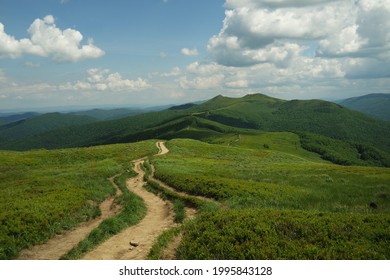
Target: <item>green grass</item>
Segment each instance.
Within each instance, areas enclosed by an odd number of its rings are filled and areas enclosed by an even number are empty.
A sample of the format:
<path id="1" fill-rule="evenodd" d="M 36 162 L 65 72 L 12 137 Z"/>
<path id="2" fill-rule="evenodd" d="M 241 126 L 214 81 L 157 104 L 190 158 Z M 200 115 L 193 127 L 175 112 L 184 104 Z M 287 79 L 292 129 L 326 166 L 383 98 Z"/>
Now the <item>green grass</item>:
<path id="1" fill-rule="evenodd" d="M 291 134 L 266 133 L 258 135 L 228 135 L 223 138 L 214 139 L 219 145 L 192 140 L 177 139 L 166 142 L 171 153 L 153 159 L 157 177 L 178 190 L 194 195 L 206 196 L 217 200 L 223 207 L 219 210 L 203 211 L 198 218 L 183 229 L 184 238 L 178 251 L 178 257 L 182 259 L 388 259 L 390 252 L 390 172 L 389 168 L 356 166 L 341 166 L 324 161 L 317 154 L 311 154 L 300 147 L 297 135 Z M 370 207 L 370 203 L 376 203 L 377 209 Z"/>
<path id="2" fill-rule="evenodd" d="M 131 160 L 156 153 L 157 149 L 154 141 L 139 142 L 141 143 L 113 145 L 93 147 L 93 176 L 91 175 L 90 148 L 67 149 L 50 151 L 44 150 L 36 150 L 25 152 L 0 151 L 0 259 L 14 259 L 23 248 L 43 243 L 60 232 L 74 227 L 81 222 L 89 220 L 101 214 L 97 205 L 108 197 L 114 194 L 115 190 L 107 178 L 130 168 L 128 164 Z"/>
<path id="3" fill-rule="evenodd" d="M 326 259 L 390 259 L 390 219 L 389 215 L 327 213 L 302 211 L 268 210 L 229 210 L 202 214 L 194 221 L 186 226 L 182 242 L 177 251 L 178 259 L 216 259 L 233 260 L 242 259 L 250 260 L 273 259 L 301 259 L 305 260 Z"/>
<path id="4" fill-rule="evenodd" d="M 162 234 L 161 234 L 153 245 L 149 253 L 147 258 L 150 260 L 158 260 L 162 258 L 162 255 L 164 250 L 177 235 L 179 235 L 181 231 L 181 227 L 175 227 L 168 230 L 167 230 Z"/>
<path id="5" fill-rule="evenodd" d="M 390 169 L 374 167 L 341 166 L 313 161 L 294 155 L 266 149 L 259 150 L 207 144 L 191 140 L 174 140 L 168 142 L 171 152 L 168 156 L 154 159 L 156 170 L 156 176 L 165 182 L 179 190 L 195 195 L 201 195 L 223 201 L 236 208 L 264 208 L 313 210 L 340 212 L 372 213 L 374 211 L 380 213 L 390 213 L 389 199 L 390 195 Z M 378 203 L 378 209 L 371 209 L 368 205 L 372 202 Z"/>
<path id="6" fill-rule="evenodd" d="M 116 184 L 120 187 L 122 194 L 117 200 L 122 207 L 122 209 L 120 213 L 113 217 L 105 220 L 95 229 L 89 234 L 87 238 L 80 242 L 78 245 L 65 255 L 60 258 L 63 259 L 78 259 L 104 241 L 128 227 L 137 224 L 146 215 L 147 209 L 142 199 L 127 189 L 126 185 L 126 181 L 130 176 L 135 175 L 133 172 L 129 173 L 125 173 L 115 179 Z"/>

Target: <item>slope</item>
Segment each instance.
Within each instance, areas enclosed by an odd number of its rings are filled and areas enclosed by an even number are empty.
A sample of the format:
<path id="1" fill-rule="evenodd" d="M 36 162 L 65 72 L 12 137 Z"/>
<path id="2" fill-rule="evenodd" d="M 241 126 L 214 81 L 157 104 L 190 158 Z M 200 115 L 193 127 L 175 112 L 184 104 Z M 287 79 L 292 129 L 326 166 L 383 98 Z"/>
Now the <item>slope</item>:
<path id="1" fill-rule="evenodd" d="M 39 113 L 33 112 L 27 112 L 25 113 L 13 113 L 9 114 L 5 113 L 0 113 L 0 124 L 4 124 L 18 121 L 34 117 L 35 116 L 39 115 Z"/>
<path id="2" fill-rule="evenodd" d="M 175 139 L 166 143 L 171 152 L 165 157 L 153 159 L 153 163 L 156 168 L 156 177 L 178 190 L 193 195 L 200 195 L 215 199 L 222 204 L 223 208 L 216 211 L 204 211 L 192 222 L 184 226 L 182 241 L 177 250 L 177 258 L 182 259 L 364 259 L 389 259 L 389 244 L 388 223 L 390 210 L 389 197 L 389 170 L 385 168 L 372 167 L 340 166 L 309 159 L 304 156 L 298 157 L 289 152 L 295 150 L 293 136 L 288 153 L 265 149 L 259 150 L 255 139 L 240 138 L 236 147 L 210 144 L 188 139 Z M 275 141 L 273 145 L 282 147 L 287 145 Z M 267 137 L 261 137 L 258 142 L 264 141 Z"/>
<path id="3" fill-rule="evenodd" d="M 74 125 L 63 128 L 55 129 L 31 136 L 27 139 L 16 139 L 12 141 L 4 141 L 0 142 L 0 149 L 19 150 L 26 150 L 38 148 L 42 148 L 53 149 L 58 148 L 81 147 L 109 143 L 112 138 L 117 135 L 121 135 L 132 132 L 141 131 L 148 128 L 160 125 L 160 124 L 171 120 L 177 117 L 178 114 L 172 111 L 167 110 L 167 111 L 147 113 L 116 120 L 95 122 L 82 125 Z"/>
<path id="4" fill-rule="evenodd" d="M 73 115 L 84 116 L 88 116 L 94 118 L 98 120 L 110 120 L 124 118 L 128 116 L 130 116 L 140 114 L 145 112 L 145 110 L 141 109 L 122 108 L 119 108 L 115 109 L 93 109 L 85 111 L 80 111 L 69 113 L 69 114 Z"/>
<path id="5" fill-rule="evenodd" d="M 341 105 L 354 110 L 362 112 L 375 117 L 382 120 L 390 121 L 390 94 L 383 94 L 377 93 L 375 94 L 370 94 L 362 96 L 349 98 L 338 102 Z"/>
<path id="6" fill-rule="evenodd" d="M 385 150 L 390 151 L 390 124 L 386 122 L 374 119 L 364 114 L 350 110 L 334 103 L 320 100 L 294 100 L 288 101 L 271 98 L 259 94 L 255 94 L 233 100 L 222 97 L 217 98 L 203 104 L 204 108 L 213 108 L 196 114 L 198 116 L 232 126 L 250 128 L 266 131 L 303 131 L 315 133 L 342 140 L 354 141 L 369 144 Z M 218 104 L 226 104 L 228 101 L 230 105 L 217 107 Z"/>
<path id="7" fill-rule="evenodd" d="M 0 144 L 0 148 L 21 150 L 35 148 L 54 148 L 83 146 L 121 142 L 129 142 L 152 138 L 169 139 L 177 137 L 184 138 L 205 139 L 219 133 L 236 132 L 240 129 L 253 129 L 259 131 L 277 132 L 294 131 L 313 133 L 343 141 L 351 141 L 357 144 L 369 145 L 390 153 L 390 123 L 378 120 L 361 113 L 348 109 L 337 104 L 320 100 L 293 100 L 289 101 L 273 98 L 259 93 L 238 98 L 231 98 L 218 96 L 202 104 L 191 104 L 183 106 L 177 106 L 158 112 L 146 113 L 117 120 L 107 121 L 52 130 L 26 139 Z"/>

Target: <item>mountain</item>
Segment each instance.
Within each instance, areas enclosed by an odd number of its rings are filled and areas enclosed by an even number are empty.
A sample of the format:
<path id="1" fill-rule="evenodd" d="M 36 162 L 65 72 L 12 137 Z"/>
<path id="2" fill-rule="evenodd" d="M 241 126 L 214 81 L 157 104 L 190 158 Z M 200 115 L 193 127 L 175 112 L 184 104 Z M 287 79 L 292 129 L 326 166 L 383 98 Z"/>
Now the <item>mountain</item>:
<path id="1" fill-rule="evenodd" d="M 123 118 L 129 116 L 140 114 L 146 112 L 144 111 L 146 110 L 142 109 L 119 108 L 115 109 L 93 109 L 84 111 L 80 111 L 69 113 L 71 115 L 86 116 L 99 120 L 110 120 Z"/>
<path id="2" fill-rule="evenodd" d="M 349 98 L 344 100 L 338 101 L 337 103 L 348 108 L 361 112 L 368 114 L 382 120 L 390 121 L 390 94 L 374 93 L 375 94 L 370 94 L 362 96 Z"/>
<path id="3" fill-rule="evenodd" d="M 4 143 L 11 142 L 15 140 L 30 141 L 24 137 L 29 137 L 43 133 L 48 131 L 65 127 L 69 126 L 80 125 L 89 123 L 96 122 L 96 119 L 90 117 L 84 116 L 75 116 L 66 114 L 56 113 L 49 113 L 40 115 L 16 121 L 0 126 L 0 145 Z"/>
<path id="4" fill-rule="evenodd" d="M 163 111 L 146 113 L 115 120 L 95 122 L 51 129 L 47 129 L 41 133 L 36 133 L 27 138 L 15 138 L 11 141 L 2 141 L 0 145 L 1 149 L 25 150 L 35 148 L 46 148 L 51 149 L 138 141 L 155 138 L 163 139 L 182 138 L 190 138 L 208 141 L 223 134 L 257 133 L 261 131 L 276 132 L 294 132 L 301 137 L 302 144 L 308 149 L 320 154 L 325 158 L 341 164 L 356 164 L 355 158 L 376 162 L 385 165 L 390 151 L 390 123 L 376 119 L 359 112 L 348 109 L 338 104 L 321 100 L 293 100 L 289 101 L 275 98 L 260 94 L 254 94 L 238 98 L 230 98 L 219 95 L 201 104 L 185 104 L 181 106 L 174 106 Z M 348 150 L 348 156 L 344 153 Z"/>
<path id="5" fill-rule="evenodd" d="M 39 115 L 39 113 L 33 112 L 27 112 L 25 113 L 10 114 L 6 114 L 4 113 L 0 114 L 0 125 L 13 122 L 24 120 Z"/>
<path id="6" fill-rule="evenodd" d="M 227 125 L 238 127 L 255 129 L 265 131 L 304 131 L 319 134 L 341 140 L 355 141 L 369 144 L 390 151 L 390 124 L 370 117 L 364 114 L 346 108 L 334 103 L 321 100 L 293 100 L 289 101 L 273 98 L 259 94 L 245 96 L 241 98 L 230 98 L 219 96 L 203 104 L 199 105 L 198 111 L 195 115 Z"/>

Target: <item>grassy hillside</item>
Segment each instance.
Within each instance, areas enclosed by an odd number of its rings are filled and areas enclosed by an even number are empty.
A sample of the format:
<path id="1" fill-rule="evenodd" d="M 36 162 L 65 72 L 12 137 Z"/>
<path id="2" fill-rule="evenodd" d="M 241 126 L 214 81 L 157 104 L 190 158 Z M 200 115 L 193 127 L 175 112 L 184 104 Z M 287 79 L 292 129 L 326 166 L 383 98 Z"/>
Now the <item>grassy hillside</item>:
<path id="1" fill-rule="evenodd" d="M 224 125 L 220 123 L 197 117 L 194 115 L 179 117 L 160 125 L 137 132 L 121 135 L 117 135 L 106 141 L 113 143 L 131 142 L 154 138 L 159 139 L 188 138 L 202 140 L 214 139 L 226 133 L 242 132 L 243 133 L 247 132 L 247 130 Z"/>
<path id="2" fill-rule="evenodd" d="M 43 243 L 63 230 L 72 228 L 79 223 L 93 218 L 101 214 L 97 204 L 116 192 L 107 178 L 129 169 L 131 165 L 131 160 L 156 153 L 157 149 L 153 140 L 131 144 L 124 144 L 93 147 L 93 174 L 91 174 L 91 161 L 90 148 L 65 149 L 49 151 L 45 150 L 39 150 L 24 152 L 0 151 L 0 259 L 10 259 L 15 257 L 20 250 L 35 244 Z"/>
<path id="3" fill-rule="evenodd" d="M 4 135 L 0 134 L 0 149 L 6 149 L 25 150 L 35 148 L 46 148 L 50 149 L 115 143 L 132 142 L 153 138 L 169 139 L 178 138 L 190 138 L 208 141 L 227 133 L 236 133 L 241 134 L 257 132 L 297 132 L 299 136 L 310 134 L 329 138 L 329 141 L 307 141 L 308 137 L 301 139 L 304 147 L 318 153 L 326 159 L 340 164 L 370 164 L 388 166 L 388 162 L 390 150 L 390 123 L 372 118 L 364 114 L 350 110 L 334 103 L 318 100 L 295 100 L 289 101 L 273 98 L 260 94 L 255 94 L 237 98 L 231 98 L 219 96 L 201 104 L 186 104 L 158 112 L 152 112 L 110 121 L 104 121 L 50 130 L 27 138 L 10 140 L 4 139 Z M 336 143 L 340 143 L 336 154 L 329 150 L 330 146 L 337 147 Z M 350 154 L 343 153 L 340 147 L 346 145 Z"/>
<path id="4" fill-rule="evenodd" d="M 189 260 L 195 259 L 236 260 L 335 260 L 388 259 L 390 255 L 389 250 L 388 215 L 369 215 L 313 212 L 284 210 L 257 210 L 234 210 L 215 212 L 202 214 L 196 221 L 187 225 L 183 240 L 178 250 L 178 258 Z"/>
<path id="5" fill-rule="evenodd" d="M 338 102 L 341 105 L 354 110 L 368 114 L 382 120 L 390 121 L 390 94 L 371 94 L 367 95 L 356 97 L 346 99 Z"/>
<path id="6" fill-rule="evenodd" d="M 390 223 L 390 173 L 388 169 L 375 167 L 340 166 L 328 163 L 297 146 L 298 136 L 294 134 L 267 133 L 262 135 L 243 136 L 237 141 L 228 141 L 215 145 L 187 139 L 170 140 L 167 144 L 171 152 L 163 157 L 155 158 L 156 174 L 160 179 L 181 191 L 196 195 L 200 195 L 215 199 L 222 205 L 221 210 L 205 211 L 196 219 L 183 228 L 183 239 L 178 249 L 178 257 L 182 259 L 388 259 L 390 255 L 390 236 L 388 231 Z"/>
<path id="7" fill-rule="evenodd" d="M 218 145 L 213 145 L 197 141 L 185 139 L 181 140 L 177 139 L 168 142 L 171 153 L 165 157 L 155 159 L 156 175 L 165 182 L 179 189 L 193 194 L 206 196 L 219 200 L 224 200 L 233 207 L 243 207 L 282 208 L 304 210 L 343 211 L 365 213 L 371 213 L 370 202 L 376 202 L 379 206 L 376 212 L 390 213 L 390 204 L 386 204 L 387 198 L 380 196 L 382 192 L 389 193 L 390 171 L 386 168 L 373 167 L 341 166 L 328 163 L 318 158 L 308 158 L 301 149 L 282 152 L 277 149 L 253 149 L 245 146 L 237 147 Z"/>
<path id="8" fill-rule="evenodd" d="M 390 172 L 388 168 L 357 166 L 341 166 L 330 163 L 317 154 L 302 148 L 302 139 L 298 134 L 290 132 L 261 132 L 254 130 L 237 129 L 194 116 L 178 118 L 158 127 L 163 131 L 173 131 L 177 136 L 188 131 L 196 135 L 202 129 L 206 133 L 199 138 L 210 143 L 189 139 L 174 139 L 166 142 L 170 153 L 152 159 L 158 178 L 180 191 L 215 199 L 220 207 L 203 208 L 196 219 L 177 229 L 184 236 L 177 250 L 177 257 L 182 259 L 390 259 Z M 21 249 L 45 241 L 62 230 L 72 228 L 78 223 L 99 216 L 98 203 L 113 193 L 113 188 L 106 178 L 130 168 L 130 160 L 157 153 L 154 140 L 136 143 L 109 145 L 93 147 L 94 176 L 91 176 L 90 148 L 51 150 L 37 150 L 24 152 L 0 151 L 0 259 L 14 258 Z M 134 200 L 129 197 L 129 203 L 119 221 L 108 219 L 83 242 L 65 258 L 79 257 L 91 243 L 106 238 L 106 231 L 117 232 L 134 214 Z M 308 145 L 321 141 L 326 142 L 330 137 L 309 134 Z"/>
<path id="9" fill-rule="evenodd" d="M 203 112 L 199 116 L 219 122 L 228 125 L 256 129 L 266 131 L 304 131 L 323 135 L 342 140 L 348 140 L 370 144 L 376 147 L 390 151 L 390 124 L 386 122 L 376 120 L 365 115 L 345 108 L 337 104 L 320 100 L 307 100 L 303 101 L 299 100 L 286 101 L 275 99 L 261 95 L 251 95 L 241 98 L 235 99 L 220 97 L 209 101 L 201 105 L 205 108 L 214 108 Z M 217 108 L 218 103 L 223 105 Z"/>

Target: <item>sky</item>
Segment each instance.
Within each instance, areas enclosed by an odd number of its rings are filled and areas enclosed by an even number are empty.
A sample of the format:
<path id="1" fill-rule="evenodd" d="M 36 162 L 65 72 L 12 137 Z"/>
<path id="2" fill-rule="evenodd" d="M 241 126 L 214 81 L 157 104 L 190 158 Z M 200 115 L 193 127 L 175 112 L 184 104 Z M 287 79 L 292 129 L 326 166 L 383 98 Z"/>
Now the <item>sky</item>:
<path id="1" fill-rule="evenodd" d="M 239 97 L 247 94 L 260 93 L 283 99 L 318 99 L 335 100 L 372 93 L 390 93 L 390 0 L 109 0 L 0 0 L 0 110 L 6 110 L 66 106 L 150 106 L 164 104 L 178 104 L 209 99 L 219 94 L 232 97 Z"/>

